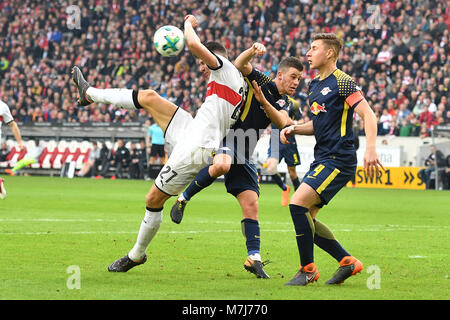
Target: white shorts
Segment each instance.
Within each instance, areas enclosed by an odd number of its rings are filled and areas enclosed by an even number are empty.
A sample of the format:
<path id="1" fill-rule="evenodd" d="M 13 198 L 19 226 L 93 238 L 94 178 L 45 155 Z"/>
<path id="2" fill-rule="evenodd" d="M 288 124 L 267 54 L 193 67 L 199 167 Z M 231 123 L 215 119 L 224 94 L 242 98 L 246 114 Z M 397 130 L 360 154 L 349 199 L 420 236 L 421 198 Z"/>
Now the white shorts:
<path id="1" fill-rule="evenodd" d="M 168 160 L 160 172 L 155 180 L 155 184 L 158 189 L 167 194 L 172 196 L 176 196 L 182 192 L 189 185 L 200 170 L 209 164 L 214 150 L 210 148 L 203 148 L 193 143 L 190 139 L 188 127 L 193 118 L 189 113 L 182 109 L 178 108 L 167 128 L 165 135 L 166 141 L 174 146 L 174 148 Z"/>
<path id="2" fill-rule="evenodd" d="M 187 129 L 193 120 L 192 115 L 188 112 L 179 107 L 178 107 L 173 116 L 166 129 L 165 134 L 165 140 L 174 147 L 179 142 L 184 142 L 188 136 L 186 136 Z"/>

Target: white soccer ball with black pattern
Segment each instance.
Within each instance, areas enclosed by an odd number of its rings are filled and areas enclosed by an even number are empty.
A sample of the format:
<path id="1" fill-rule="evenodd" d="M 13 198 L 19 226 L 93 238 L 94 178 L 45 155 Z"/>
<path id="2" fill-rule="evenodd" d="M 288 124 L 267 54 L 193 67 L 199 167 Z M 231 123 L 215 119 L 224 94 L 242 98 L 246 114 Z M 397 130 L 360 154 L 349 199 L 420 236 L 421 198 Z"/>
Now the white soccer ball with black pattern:
<path id="1" fill-rule="evenodd" d="M 153 41 L 156 51 L 160 54 L 165 57 L 172 57 L 176 56 L 183 50 L 185 42 L 184 35 L 182 31 L 178 28 L 174 26 L 167 25 L 160 28 L 155 32 Z"/>

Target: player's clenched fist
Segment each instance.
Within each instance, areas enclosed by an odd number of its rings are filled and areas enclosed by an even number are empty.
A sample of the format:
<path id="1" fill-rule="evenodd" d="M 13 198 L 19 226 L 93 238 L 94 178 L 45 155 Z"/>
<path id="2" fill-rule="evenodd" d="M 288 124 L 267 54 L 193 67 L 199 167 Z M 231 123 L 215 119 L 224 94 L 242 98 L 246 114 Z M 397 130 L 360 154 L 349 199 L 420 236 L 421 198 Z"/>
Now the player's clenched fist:
<path id="1" fill-rule="evenodd" d="M 192 15 L 191 16 L 190 14 L 186 16 L 184 20 L 185 20 L 185 23 L 188 22 L 192 25 L 193 28 L 196 28 L 198 26 L 198 22 L 196 18 Z"/>
<path id="2" fill-rule="evenodd" d="M 260 56 L 266 53 L 266 47 L 261 43 L 255 42 L 252 46 L 252 48 L 254 55 Z"/>
<path id="3" fill-rule="evenodd" d="M 283 144 L 289 144 L 288 138 L 289 139 L 294 133 L 294 126 L 290 126 L 281 130 L 280 135 L 280 139 Z"/>

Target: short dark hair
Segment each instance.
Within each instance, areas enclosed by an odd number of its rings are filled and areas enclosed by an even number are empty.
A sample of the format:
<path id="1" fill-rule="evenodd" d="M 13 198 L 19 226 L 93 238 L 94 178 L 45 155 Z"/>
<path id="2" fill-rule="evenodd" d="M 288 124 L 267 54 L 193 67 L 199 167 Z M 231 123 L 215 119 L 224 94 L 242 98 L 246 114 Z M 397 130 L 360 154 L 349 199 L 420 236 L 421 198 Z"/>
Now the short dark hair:
<path id="1" fill-rule="evenodd" d="M 205 45 L 209 50 L 213 52 L 221 55 L 225 57 L 228 57 L 227 50 L 221 43 L 214 41 L 209 41 L 211 42 L 207 42 Z"/>
<path id="2" fill-rule="evenodd" d="M 318 33 L 313 37 L 313 41 L 320 40 L 322 40 L 325 44 L 327 46 L 335 51 L 335 58 L 337 59 L 341 50 L 343 46 L 343 42 L 342 39 L 338 38 L 336 34 L 332 33 Z"/>
<path id="3" fill-rule="evenodd" d="M 278 67 L 278 68 L 279 71 L 283 71 L 291 67 L 296 69 L 301 72 L 304 70 L 304 67 L 300 59 L 296 57 L 290 56 L 291 57 L 284 58 L 280 63 Z"/>

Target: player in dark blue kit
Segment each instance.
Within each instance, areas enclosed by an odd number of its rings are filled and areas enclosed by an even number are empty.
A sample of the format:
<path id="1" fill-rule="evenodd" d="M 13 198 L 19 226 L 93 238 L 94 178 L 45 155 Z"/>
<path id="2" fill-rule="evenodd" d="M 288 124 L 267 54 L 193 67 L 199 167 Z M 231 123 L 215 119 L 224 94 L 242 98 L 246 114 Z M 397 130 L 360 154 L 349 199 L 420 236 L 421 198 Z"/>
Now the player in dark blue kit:
<path id="1" fill-rule="evenodd" d="M 327 204 L 341 188 L 345 186 L 355 173 L 357 161 L 352 128 L 353 115 L 354 111 L 363 119 L 366 136 L 366 150 L 364 158 L 364 167 L 370 177 L 379 172 L 379 167 L 384 169 L 378 158 L 376 150 L 377 122 L 375 115 L 352 78 L 335 67 L 342 45 L 342 41 L 333 34 L 317 34 L 313 39 L 310 50 L 306 53 L 311 69 L 318 69 L 319 75 L 310 83 L 308 92 L 312 120 L 300 125 L 291 126 L 282 130 L 280 136 L 283 143 L 288 143 L 287 139 L 294 134 L 309 135 L 314 135 L 316 140 L 314 152 L 314 160 L 304 177 L 300 186 L 292 197 L 289 206 L 296 233 L 296 237 L 300 258 L 300 269 L 294 277 L 287 285 L 306 285 L 317 280 L 319 276 L 314 260 L 313 249 L 315 244 L 328 253 L 339 262 L 339 268 L 332 278 L 328 280 L 325 284 L 340 284 L 363 269 L 363 264 L 348 253 L 334 237 L 333 233 L 322 223 L 315 218 L 320 208 Z"/>
<path id="2" fill-rule="evenodd" d="M 290 187 L 282 181 L 282 179 L 277 169 L 279 163 L 283 158 L 287 166 L 289 175 L 294 187 L 295 191 L 300 184 L 295 167 L 301 164 L 295 136 L 289 137 L 289 144 L 285 144 L 281 143 L 280 137 L 278 128 L 272 123 L 271 126 L 270 143 L 268 151 L 268 157 L 267 161 L 263 166 L 271 177 L 282 190 L 281 201 L 281 206 L 287 206 L 289 202 Z M 299 124 L 303 123 L 302 116 L 297 103 L 293 98 L 289 98 L 288 112 L 289 116 L 293 122 L 293 124 Z M 272 148 L 272 145 L 279 147 L 277 148 Z"/>
<path id="3" fill-rule="evenodd" d="M 176 223 L 180 223 L 187 203 L 194 195 L 210 185 L 219 176 L 225 175 L 225 183 L 227 191 L 236 197 L 242 209 L 242 219 L 241 224 L 246 243 L 248 257 L 244 265 L 245 270 L 253 273 L 259 278 L 269 278 L 264 269 L 260 254 L 260 230 L 258 220 L 258 203 L 259 191 L 258 174 L 255 167 L 249 160 L 253 152 L 262 130 L 266 129 L 269 124 L 273 121 L 280 129 L 292 123 L 285 109 L 288 102 L 288 95 L 292 95 L 298 87 L 303 66 L 298 58 L 289 57 L 280 62 L 275 81 L 252 67 L 250 63 L 251 58 L 259 52 L 257 47 L 252 47 L 237 58 L 234 64 L 253 85 L 250 89 L 246 103 L 236 124 L 224 140 L 223 144 L 214 157 L 213 164 L 201 170 L 192 183 L 178 199 L 171 211 L 171 218 Z"/>

